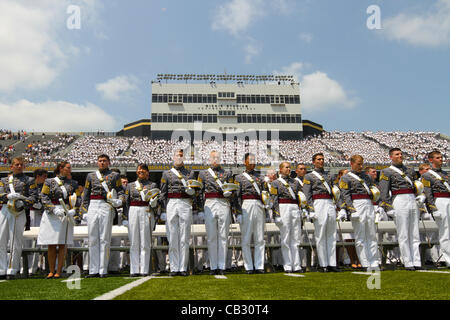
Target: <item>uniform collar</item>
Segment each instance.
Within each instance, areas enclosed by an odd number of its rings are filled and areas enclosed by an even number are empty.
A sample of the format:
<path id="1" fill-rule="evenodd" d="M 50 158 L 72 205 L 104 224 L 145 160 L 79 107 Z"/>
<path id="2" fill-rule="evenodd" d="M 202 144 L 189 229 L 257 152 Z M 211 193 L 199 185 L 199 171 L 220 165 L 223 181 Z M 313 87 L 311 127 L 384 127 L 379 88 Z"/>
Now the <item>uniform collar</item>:
<path id="1" fill-rule="evenodd" d="M 319 168 L 321 169 L 317 168 L 314 168 L 315 171 L 320 173 L 324 173 L 325 172 L 324 168 Z"/>
<path id="2" fill-rule="evenodd" d="M 352 172 L 352 173 L 357 175 L 360 176 L 362 175 L 363 171 L 359 171 L 359 172 L 352 170 L 349 171 Z"/>
<path id="3" fill-rule="evenodd" d="M 110 168 L 105 168 L 107 169 L 102 169 L 100 170 L 99 168 L 99 172 L 102 174 L 108 173 L 109 169 Z"/>
<path id="4" fill-rule="evenodd" d="M 66 176 L 58 175 L 58 178 L 61 180 L 65 180 L 68 178 L 64 177 Z"/>
<path id="5" fill-rule="evenodd" d="M 392 164 L 393 166 L 400 169 L 403 168 L 403 163 L 401 164 Z"/>
<path id="6" fill-rule="evenodd" d="M 249 171 L 245 170 L 246 173 L 251 174 L 255 174 L 255 170 L 254 169 Z"/>
<path id="7" fill-rule="evenodd" d="M 281 175 L 279 176 L 285 180 L 289 180 L 290 178 L 290 176 L 286 175 Z"/>
<path id="8" fill-rule="evenodd" d="M 172 167 L 179 171 L 180 170 L 184 168 L 184 165 L 179 166 L 175 166 L 175 165 Z"/>
<path id="9" fill-rule="evenodd" d="M 24 173 L 21 173 L 17 174 L 13 174 L 13 177 L 18 178 L 22 177 L 23 175 L 24 177 Z"/>
<path id="10" fill-rule="evenodd" d="M 219 166 L 215 167 L 212 167 L 211 165 L 211 169 L 215 171 L 219 171 L 221 168 L 220 164 Z"/>
<path id="11" fill-rule="evenodd" d="M 138 178 L 137 181 L 140 181 L 138 182 L 142 184 L 148 181 L 148 179 L 142 179 L 142 180 Z"/>

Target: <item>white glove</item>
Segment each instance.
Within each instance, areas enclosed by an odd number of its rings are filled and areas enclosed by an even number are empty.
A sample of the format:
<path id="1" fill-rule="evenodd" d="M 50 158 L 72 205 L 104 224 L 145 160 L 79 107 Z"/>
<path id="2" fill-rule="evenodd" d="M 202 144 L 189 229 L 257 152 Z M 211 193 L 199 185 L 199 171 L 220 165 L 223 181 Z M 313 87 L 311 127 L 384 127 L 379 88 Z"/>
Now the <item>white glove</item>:
<path id="1" fill-rule="evenodd" d="M 39 202 L 35 203 L 34 202 L 33 207 L 34 209 L 39 210 L 43 207 L 41 203 Z"/>
<path id="2" fill-rule="evenodd" d="M 263 205 L 264 209 L 269 209 L 270 207 L 270 205 L 266 204 L 268 205 Z"/>
<path id="3" fill-rule="evenodd" d="M 11 193 L 7 195 L 7 199 L 10 200 L 15 200 L 23 198 L 19 193 Z"/>
<path id="4" fill-rule="evenodd" d="M 72 217 L 74 217 L 76 213 L 75 209 L 72 209 L 68 211 L 68 214 Z"/>
<path id="5" fill-rule="evenodd" d="M 128 224 L 129 226 L 128 220 L 123 220 L 122 222 L 122 226 L 128 227 Z"/>
<path id="6" fill-rule="evenodd" d="M 236 222 L 240 224 L 242 224 L 242 215 L 240 214 L 236 216 Z"/>
<path id="7" fill-rule="evenodd" d="M 275 219 L 275 223 L 282 223 L 282 220 L 280 216 L 276 216 Z"/>
<path id="8" fill-rule="evenodd" d="M 167 215 L 164 211 L 163 213 L 161 213 L 160 217 L 161 221 L 166 221 L 167 219 Z"/>
<path id="9" fill-rule="evenodd" d="M 381 222 L 382 217 L 381 219 L 381 214 L 377 211 L 375 214 L 375 222 L 377 225 L 380 220 Z"/>
<path id="10" fill-rule="evenodd" d="M 158 198 L 156 197 L 154 197 L 154 198 L 150 200 L 150 207 L 153 208 L 157 207 L 158 202 Z"/>
<path id="11" fill-rule="evenodd" d="M 416 197 L 416 201 L 418 205 L 419 206 L 423 205 L 424 201 L 425 203 L 426 197 L 424 194 L 421 194 Z"/>
<path id="12" fill-rule="evenodd" d="M 223 193 L 223 196 L 226 197 L 230 197 L 232 195 L 232 191 L 227 191 Z"/>
<path id="13" fill-rule="evenodd" d="M 118 207 L 122 206 L 122 200 L 120 199 L 111 199 L 110 201 L 111 205 L 115 208 L 119 208 Z"/>
<path id="14" fill-rule="evenodd" d="M 389 217 L 394 218 L 395 218 L 395 211 L 396 210 L 392 209 L 387 212 L 386 213 Z"/>
<path id="15" fill-rule="evenodd" d="M 343 220 L 345 220 L 347 215 L 345 209 L 341 209 L 338 214 L 337 216 L 337 220 L 345 221 Z"/>
<path id="16" fill-rule="evenodd" d="M 306 219 L 310 218 L 309 217 L 309 213 L 306 209 L 302 209 L 302 217 Z"/>
<path id="17" fill-rule="evenodd" d="M 315 212 L 310 212 L 309 216 L 313 222 L 315 220 L 318 218 Z"/>
<path id="18" fill-rule="evenodd" d="M 65 216 L 65 212 L 64 209 L 60 208 L 56 208 L 54 209 L 54 213 L 57 217 L 61 218 Z"/>
<path id="19" fill-rule="evenodd" d="M 436 211 L 432 213 L 435 218 L 441 218 L 441 212 L 440 211 Z"/>

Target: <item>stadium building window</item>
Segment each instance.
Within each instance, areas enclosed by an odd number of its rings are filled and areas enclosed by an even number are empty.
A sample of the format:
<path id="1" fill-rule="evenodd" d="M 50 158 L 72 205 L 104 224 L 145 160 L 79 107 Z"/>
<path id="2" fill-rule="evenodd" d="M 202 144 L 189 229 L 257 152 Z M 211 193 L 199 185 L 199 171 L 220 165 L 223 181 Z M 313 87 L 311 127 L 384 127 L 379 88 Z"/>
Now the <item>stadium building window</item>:
<path id="1" fill-rule="evenodd" d="M 300 96 L 299 95 L 295 95 L 294 98 L 295 105 L 296 104 L 300 104 Z"/>

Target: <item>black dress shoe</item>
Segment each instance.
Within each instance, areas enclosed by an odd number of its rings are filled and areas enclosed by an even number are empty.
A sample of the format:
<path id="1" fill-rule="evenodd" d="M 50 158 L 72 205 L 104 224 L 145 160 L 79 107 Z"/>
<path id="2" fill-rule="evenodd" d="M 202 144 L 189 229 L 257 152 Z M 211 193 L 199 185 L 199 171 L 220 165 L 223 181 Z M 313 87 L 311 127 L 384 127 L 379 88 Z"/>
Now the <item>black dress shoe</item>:
<path id="1" fill-rule="evenodd" d="M 107 274 L 100 274 L 100 276 L 98 277 L 103 278 L 107 278 Z"/>
<path id="2" fill-rule="evenodd" d="M 16 275 L 7 275 L 6 278 L 6 280 L 15 280 L 16 279 Z"/>
<path id="3" fill-rule="evenodd" d="M 328 269 L 329 272 L 342 272 L 342 270 L 337 267 L 331 266 L 329 266 Z"/>
<path id="4" fill-rule="evenodd" d="M 414 268 L 416 271 L 419 270 L 424 270 L 422 269 L 424 268 L 415 266 Z"/>
<path id="5" fill-rule="evenodd" d="M 136 273 L 132 274 L 130 274 L 130 277 L 139 277 L 140 275 Z"/>
<path id="6" fill-rule="evenodd" d="M 181 276 L 185 276 L 183 277 L 188 276 L 190 276 L 188 275 L 190 274 L 185 271 L 181 272 L 179 272 L 180 277 Z"/>
<path id="7" fill-rule="evenodd" d="M 178 276 L 178 272 L 171 272 L 170 271 L 169 276 L 173 276 L 171 277 L 175 276 Z"/>
<path id="8" fill-rule="evenodd" d="M 246 273 L 248 274 L 252 274 L 255 272 L 252 270 L 246 270 Z"/>
<path id="9" fill-rule="evenodd" d="M 405 270 L 408 271 L 415 271 L 417 270 L 413 267 L 406 267 Z"/>
<path id="10" fill-rule="evenodd" d="M 318 270 L 320 272 L 324 272 L 322 273 L 328 272 L 328 271 L 327 267 L 319 267 Z"/>
<path id="11" fill-rule="evenodd" d="M 218 269 L 217 271 L 217 275 L 225 275 L 226 274 L 225 270 L 221 269 Z"/>
<path id="12" fill-rule="evenodd" d="M 0 280 L 6 280 L 7 276 L 5 275 L 0 275 Z"/>
<path id="13" fill-rule="evenodd" d="M 290 274 L 294 272 L 290 270 L 289 270 L 285 271 L 284 272 L 288 274 Z"/>
<path id="14" fill-rule="evenodd" d="M 210 269 L 209 275 L 214 275 L 218 274 L 216 269 L 212 269 L 211 271 Z"/>
<path id="15" fill-rule="evenodd" d="M 262 269 L 258 269 L 257 271 L 256 269 L 256 273 L 259 274 L 263 274 L 266 272 Z"/>
<path id="16" fill-rule="evenodd" d="M 150 275 L 147 273 L 143 273 L 139 275 L 142 277 L 146 277 Z"/>
<path id="17" fill-rule="evenodd" d="M 303 269 L 298 269 L 300 270 L 295 270 L 294 273 L 305 273 L 305 270 Z"/>
<path id="18" fill-rule="evenodd" d="M 98 278 L 99 276 L 99 274 L 89 274 L 84 278 Z"/>

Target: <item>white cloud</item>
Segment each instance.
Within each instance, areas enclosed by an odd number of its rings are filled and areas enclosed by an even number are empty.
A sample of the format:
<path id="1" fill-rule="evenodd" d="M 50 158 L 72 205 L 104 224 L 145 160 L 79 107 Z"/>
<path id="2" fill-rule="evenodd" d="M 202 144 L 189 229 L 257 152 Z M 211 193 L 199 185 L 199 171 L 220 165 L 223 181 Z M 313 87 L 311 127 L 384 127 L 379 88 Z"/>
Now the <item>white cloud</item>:
<path id="1" fill-rule="evenodd" d="M 123 95 L 129 92 L 138 90 L 137 83 L 138 85 L 138 79 L 134 76 L 130 75 L 130 76 L 121 75 L 123 76 L 118 76 L 105 82 L 96 85 L 96 90 L 101 93 L 104 99 L 113 101 L 117 101 L 121 99 Z"/>
<path id="2" fill-rule="evenodd" d="M 433 47 L 450 44 L 450 0 L 438 0 L 435 4 L 432 9 L 425 13 L 421 14 L 417 14 L 401 13 L 393 17 L 382 20 L 383 33 L 391 40 L 405 41 L 410 44 L 420 46 L 426 46 Z"/>
<path id="3" fill-rule="evenodd" d="M 336 80 L 329 78 L 327 74 L 321 71 L 316 71 L 312 73 L 303 75 L 302 72 L 306 64 L 299 62 L 295 62 L 290 65 L 281 68 L 281 71 L 274 71 L 275 76 L 278 74 L 293 75 L 295 80 L 296 81 L 300 82 L 300 93 L 302 110 L 308 112 L 313 112 L 322 111 L 331 108 L 352 108 L 360 101 L 356 98 L 350 98 L 349 95 L 342 86 Z"/>
<path id="4" fill-rule="evenodd" d="M 299 36 L 300 40 L 301 40 L 307 43 L 311 43 L 311 42 L 313 39 L 313 35 L 309 33 L 305 33 L 303 32 L 299 34 Z"/>
<path id="5" fill-rule="evenodd" d="M 219 6 L 216 13 L 213 18 L 212 26 L 213 30 L 224 30 L 230 32 L 232 35 L 237 36 L 241 33 L 246 31 L 247 28 L 253 23 L 265 15 L 264 6 L 264 0 L 233 0 L 223 5 Z"/>
<path id="6" fill-rule="evenodd" d="M 245 56 L 245 63 L 248 64 L 252 63 L 254 57 L 259 55 L 261 51 L 261 47 L 255 42 L 247 44 L 244 48 Z"/>
<path id="7" fill-rule="evenodd" d="M 9 92 L 18 89 L 41 89 L 50 85 L 67 65 L 70 57 L 75 56 L 80 52 L 79 48 L 64 42 L 68 33 L 65 20 L 69 17 L 66 12 L 67 6 L 74 1 L 64 0 L 42 0 L 38 1 L 24 0 L 1 0 L 0 6 L 0 91 Z M 82 8 L 81 14 L 83 26 L 90 23 L 84 23 L 91 20 L 97 0 L 80 0 L 77 2 Z"/>
<path id="8" fill-rule="evenodd" d="M 6 104 L 0 103 L 0 127 L 15 130 L 19 130 L 23 129 L 28 131 L 67 132 L 93 131 L 97 130 L 114 131 L 117 123 L 115 119 L 95 104 L 87 103 L 84 105 L 79 105 L 64 101 L 48 101 L 40 103 L 36 103 L 26 100 L 20 100 L 11 104 Z"/>

